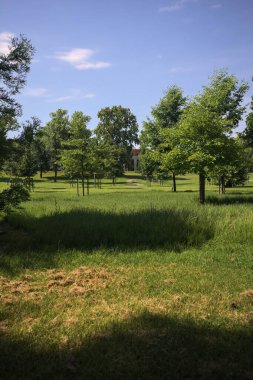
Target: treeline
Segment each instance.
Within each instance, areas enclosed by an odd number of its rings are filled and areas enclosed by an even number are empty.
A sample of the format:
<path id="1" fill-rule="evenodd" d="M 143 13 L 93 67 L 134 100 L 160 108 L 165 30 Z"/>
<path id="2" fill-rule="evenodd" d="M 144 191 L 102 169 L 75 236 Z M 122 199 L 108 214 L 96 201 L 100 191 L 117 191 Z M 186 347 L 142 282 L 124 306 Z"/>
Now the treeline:
<path id="1" fill-rule="evenodd" d="M 34 176 L 39 170 L 41 178 L 45 171 L 54 170 L 54 181 L 56 182 L 59 167 L 64 169 L 65 174 L 70 178 L 80 180 L 82 187 L 82 191 L 84 196 L 84 181 L 95 173 L 114 179 L 123 174 L 124 169 L 130 165 L 132 148 L 138 141 L 138 127 L 136 118 L 128 108 L 124 108 L 120 106 L 114 106 L 101 109 L 98 114 L 99 122 L 97 127 L 93 132 L 88 128 L 88 124 L 91 118 L 80 111 L 75 112 L 69 117 L 67 110 L 59 109 L 50 114 L 50 121 L 44 126 L 42 126 L 40 120 L 34 117 L 22 125 L 22 131 L 19 137 L 9 141 L 11 148 L 9 154 L 4 163 L 4 170 L 13 176 L 30 177 Z"/>
<path id="2" fill-rule="evenodd" d="M 31 42 L 22 36 L 12 40 L 9 54 L 0 54 L 0 78 L 1 82 L 0 93 L 1 102 L 0 115 L 0 167 L 12 176 L 31 178 L 39 171 L 42 178 L 44 171 L 53 170 L 56 182 L 59 168 L 63 169 L 67 177 L 81 181 L 83 196 L 85 191 L 85 180 L 95 173 L 115 179 L 131 166 L 132 147 L 140 143 L 141 150 L 140 161 L 140 171 L 147 177 L 155 176 L 162 180 L 171 175 L 173 179 L 173 188 L 176 192 L 176 175 L 194 172 L 199 174 L 200 202 L 205 203 L 205 179 L 211 179 L 219 185 L 220 192 L 224 193 L 225 187 L 244 183 L 251 160 L 253 145 L 253 111 L 247 115 L 245 132 L 235 137 L 233 133 L 241 121 L 246 109 L 244 98 L 249 86 L 224 70 L 217 71 L 211 78 L 208 86 L 203 87 L 201 93 L 190 99 L 184 96 L 182 89 L 176 86 L 170 86 L 156 106 L 152 108 L 151 115 L 143 124 L 143 129 L 138 137 L 137 119 L 130 110 L 121 106 L 105 107 L 98 112 L 99 123 L 93 132 L 88 128 L 91 117 L 78 110 L 69 116 L 67 110 L 59 109 L 50 114 L 50 119 L 43 127 L 40 120 L 34 117 L 20 126 L 17 121 L 21 113 L 21 106 L 17 104 L 14 97 L 24 86 L 34 52 Z M 7 132 L 22 128 L 18 138 L 8 139 Z M 250 108 L 253 110 L 253 100 Z"/>

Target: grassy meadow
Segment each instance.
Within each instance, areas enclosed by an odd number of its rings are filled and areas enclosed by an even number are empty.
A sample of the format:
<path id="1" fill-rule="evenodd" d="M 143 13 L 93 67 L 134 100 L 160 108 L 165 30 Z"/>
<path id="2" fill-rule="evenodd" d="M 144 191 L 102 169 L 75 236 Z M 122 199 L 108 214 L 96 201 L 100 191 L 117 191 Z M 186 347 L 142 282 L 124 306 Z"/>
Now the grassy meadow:
<path id="1" fill-rule="evenodd" d="M 114 185 L 108 180 L 103 180 L 101 189 L 94 188 L 91 181 L 90 196 L 77 196 L 75 187 L 61 176 L 56 184 L 50 172 L 43 179 L 35 178 L 35 186 L 30 202 L 24 203 L 21 208 L 1 219 L 0 226 L 0 379 L 158 379 L 253 379 L 253 175 L 244 187 L 228 189 L 226 195 L 219 196 L 215 185 L 207 184 L 207 205 L 198 205 L 198 177 L 190 174 L 179 178 L 177 194 L 171 191 L 172 182 L 166 181 L 162 187 L 157 182 L 150 185 L 135 173 L 127 173 Z M 0 190 L 7 186 L 7 177 L 1 175 Z"/>

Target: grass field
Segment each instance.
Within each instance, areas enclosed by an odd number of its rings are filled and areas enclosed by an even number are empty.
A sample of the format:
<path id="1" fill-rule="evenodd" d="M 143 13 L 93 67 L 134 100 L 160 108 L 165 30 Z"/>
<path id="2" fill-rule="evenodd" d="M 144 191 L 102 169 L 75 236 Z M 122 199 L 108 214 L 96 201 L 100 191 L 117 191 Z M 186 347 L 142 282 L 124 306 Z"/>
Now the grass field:
<path id="1" fill-rule="evenodd" d="M 7 379 L 253 379 L 253 182 L 249 181 L 244 187 L 231 189 L 223 196 L 218 196 L 216 186 L 207 185 L 207 205 L 198 205 L 198 184 L 196 175 L 187 175 L 178 179 L 178 193 L 172 193 L 170 181 L 161 186 L 155 182 L 150 186 L 137 175 L 129 173 L 113 186 L 109 180 L 102 183 L 102 189 L 90 188 L 90 196 L 78 197 L 75 188 L 62 178 L 55 184 L 49 172 L 43 181 L 36 178 L 31 201 L 23 204 L 21 208 L 1 220 L 0 231 L 0 379 Z M 2 175 L 0 188 L 7 186 L 6 178 Z"/>

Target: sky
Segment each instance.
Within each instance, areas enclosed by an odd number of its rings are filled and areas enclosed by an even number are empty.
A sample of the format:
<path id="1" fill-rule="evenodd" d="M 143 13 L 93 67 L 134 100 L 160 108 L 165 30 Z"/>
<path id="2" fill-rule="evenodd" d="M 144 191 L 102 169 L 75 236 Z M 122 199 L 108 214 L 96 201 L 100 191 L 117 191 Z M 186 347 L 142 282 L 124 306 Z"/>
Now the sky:
<path id="1" fill-rule="evenodd" d="M 171 85 L 176 85 L 182 88 L 185 96 L 193 96 L 200 92 L 202 87 L 208 84 L 208 79 L 216 69 L 225 68 L 240 79 L 251 83 L 253 72 L 253 0 L 0 0 L 0 52 L 6 52 L 12 35 L 23 34 L 30 39 L 36 50 L 26 84 L 17 99 L 23 106 L 23 115 L 20 121 L 24 121 L 33 116 L 40 118 L 43 124 L 50 120 L 49 114 L 60 108 L 67 109 L 70 115 L 75 111 L 82 111 L 93 118 L 88 126 L 93 130 L 98 122 L 97 113 L 101 108 L 119 105 L 129 108 L 136 115 L 140 130 L 143 121 L 150 115 L 151 107 L 156 105 L 166 89 Z M 253 90 L 253 85 L 245 98 L 246 103 L 250 101 Z"/>

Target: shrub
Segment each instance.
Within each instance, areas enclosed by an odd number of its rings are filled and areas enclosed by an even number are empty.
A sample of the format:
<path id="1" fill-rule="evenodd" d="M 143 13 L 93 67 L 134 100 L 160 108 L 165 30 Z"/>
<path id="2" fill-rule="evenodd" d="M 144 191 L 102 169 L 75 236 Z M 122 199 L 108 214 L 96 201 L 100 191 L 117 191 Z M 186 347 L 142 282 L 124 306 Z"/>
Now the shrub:
<path id="1" fill-rule="evenodd" d="M 22 185 L 20 184 L 16 184 L 14 185 L 8 189 L 3 190 L 0 194 L 0 211 L 4 211 L 6 212 L 13 208 L 14 208 L 18 207 L 21 202 L 27 201 L 30 199 L 30 195 L 29 190 Z"/>

